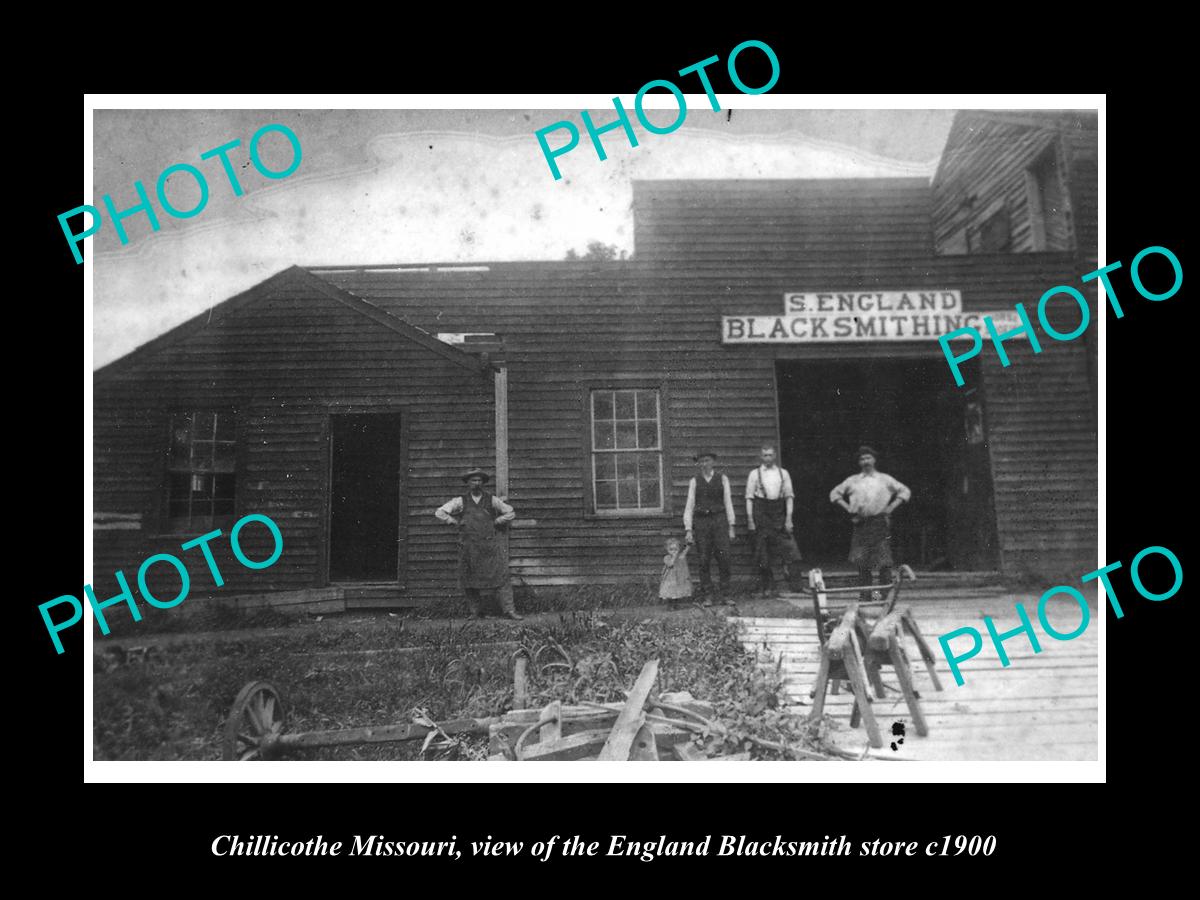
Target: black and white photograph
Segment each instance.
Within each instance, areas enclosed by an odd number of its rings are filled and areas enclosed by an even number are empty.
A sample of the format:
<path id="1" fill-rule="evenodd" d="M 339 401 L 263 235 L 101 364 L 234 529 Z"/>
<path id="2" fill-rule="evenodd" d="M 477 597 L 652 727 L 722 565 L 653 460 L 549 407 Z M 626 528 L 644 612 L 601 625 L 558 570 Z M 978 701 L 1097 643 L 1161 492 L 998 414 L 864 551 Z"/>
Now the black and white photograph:
<path id="1" fill-rule="evenodd" d="M 164 110 L 103 97 L 92 111 L 90 197 L 61 222 L 65 258 L 86 259 L 91 300 L 89 589 L 42 608 L 47 644 L 84 631 L 92 779 L 115 761 L 168 761 L 196 780 L 306 778 L 280 764 L 314 760 L 369 781 L 382 763 L 454 763 L 472 778 L 508 780 L 504 763 L 575 762 L 536 779 L 590 780 L 589 761 L 773 763 L 766 780 L 806 780 L 806 764 L 835 766 L 833 780 L 855 781 L 880 763 L 936 774 L 945 763 L 1096 763 L 1101 757 L 1102 567 L 1099 399 L 1103 372 L 1096 320 L 1106 313 L 1099 248 L 1102 97 L 1042 97 L 998 107 L 993 99 L 875 109 L 768 93 L 709 93 L 680 78 L 686 109 L 666 90 L 549 109 L 466 95 L 387 108 L 331 108 L 318 95 L 293 104 L 208 108 L 200 97 Z M 1174 257 L 1150 254 L 1139 265 L 1146 291 L 1166 293 Z M 644 780 L 720 779 L 671 765 L 629 776 Z M 1139 304 L 1126 261 L 1111 277 L 1126 305 Z"/>

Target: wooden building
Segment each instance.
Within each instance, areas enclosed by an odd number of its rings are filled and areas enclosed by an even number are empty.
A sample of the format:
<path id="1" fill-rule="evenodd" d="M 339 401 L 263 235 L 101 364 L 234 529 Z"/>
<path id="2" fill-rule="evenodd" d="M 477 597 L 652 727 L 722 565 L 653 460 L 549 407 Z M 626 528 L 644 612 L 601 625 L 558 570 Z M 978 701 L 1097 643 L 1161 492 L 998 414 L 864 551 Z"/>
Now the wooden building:
<path id="1" fill-rule="evenodd" d="M 964 111 L 956 114 L 933 184 L 934 242 L 938 254 L 969 254 L 1059 252 L 1072 253 L 1082 274 L 1098 269 L 1098 115 L 1090 111 Z M 1096 375 L 1095 328 L 1081 336 L 1088 346 L 1094 403 Z M 1078 286 L 1095 306 L 1096 288 L 1093 282 Z"/>
<path id="2" fill-rule="evenodd" d="M 777 444 L 796 485 L 796 538 L 809 563 L 844 568 L 850 526 L 827 498 L 831 487 L 856 469 L 853 452 L 864 440 L 878 447 L 881 467 L 912 486 L 914 497 L 894 518 L 898 553 L 921 570 L 1078 578 L 1096 559 L 1097 466 L 1095 416 L 1084 342 L 1050 343 L 1036 356 L 1022 340 L 1006 344 L 1014 363 L 1002 369 L 988 346 L 967 368 L 967 385 L 956 387 L 934 334 L 897 335 L 897 316 L 850 314 L 849 335 L 754 341 L 728 323 L 781 317 L 786 303 L 857 293 L 871 303 L 946 303 L 934 333 L 1036 300 L 1050 285 L 1077 284 L 1082 271 L 1074 246 L 979 254 L 941 252 L 955 227 L 945 223 L 947 185 L 963 183 L 944 169 L 933 185 L 922 179 L 634 182 L 635 258 L 630 260 L 288 269 L 94 373 L 95 576 L 98 596 L 117 592 L 111 573 L 251 512 L 272 516 L 284 533 L 284 555 L 268 570 L 251 573 L 227 559 L 225 593 L 290 592 L 301 598 L 342 597 L 348 606 L 417 605 L 457 597 L 455 532 L 433 519 L 433 509 L 462 489 L 458 473 L 471 464 L 492 468 L 519 517 L 509 532 L 512 572 L 529 586 L 655 581 L 667 533 L 682 534 L 681 514 L 696 451 L 714 449 L 732 482 L 738 514 L 737 573 L 752 573 L 741 491 L 764 440 Z M 187 554 L 197 589 L 211 583 L 199 553 Z M 1085 231 L 1075 214 L 1076 247 Z"/>

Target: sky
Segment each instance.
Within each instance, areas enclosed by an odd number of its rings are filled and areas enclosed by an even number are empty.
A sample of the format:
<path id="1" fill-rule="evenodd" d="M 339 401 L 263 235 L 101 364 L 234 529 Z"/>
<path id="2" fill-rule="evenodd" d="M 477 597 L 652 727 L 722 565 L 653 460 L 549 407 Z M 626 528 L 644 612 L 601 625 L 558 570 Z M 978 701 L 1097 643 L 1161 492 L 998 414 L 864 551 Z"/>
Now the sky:
<path id="1" fill-rule="evenodd" d="M 688 97 L 688 112 L 680 129 L 662 136 L 644 130 L 630 111 L 639 145 L 631 148 L 620 129 L 602 136 L 608 159 L 598 160 L 576 109 L 474 110 L 95 110 L 93 122 L 93 205 L 104 211 L 102 196 L 108 194 L 118 212 L 138 203 L 134 182 L 141 181 L 156 208 L 161 229 L 153 231 L 144 213 L 123 220 L 129 243 L 122 246 L 110 221 L 85 242 L 94 277 L 94 365 L 101 367 L 169 329 L 292 265 L 372 265 L 562 259 L 569 249 L 582 250 L 595 239 L 633 253 L 632 179 L 732 178 L 933 177 L 953 116 L 953 110 L 814 110 L 710 109 L 704 96 Z M 303 159 L 293 174 L 275 181 L 256 172 L 247 154 L 252 134 L 272 122 L 290 127 L 300 142 Z M 198 168 L 210 189 L 207 205 L 194 217 L 179 220 L 164 213 L 153 194 L 161 171 L 182 162 Z M 534 133 L 564 119 L 580 129 L 580 145 L 556 159 L 564 178 L 554 180 Z M 179 210 L 191 209 L 201 197 L 195 179 L 179 171 L 165 182 L 166 199 Z M 258 145 L 264 166 L 282 171 L 293 157 L 285 136 L 272 131 Z M 228 153 L 245 193 L 236 197 L 218 159 L 200 160 L 201 153 L 234 140 L 242 142 Z M 678 114 L 670 95 L 648 104 L 650 121 L 665 128 Z M 590 110 L 597 127 L 615 118 L 614 110 Z M 567 140 L 566 130 L 546 136 L 554 149 Z"/>

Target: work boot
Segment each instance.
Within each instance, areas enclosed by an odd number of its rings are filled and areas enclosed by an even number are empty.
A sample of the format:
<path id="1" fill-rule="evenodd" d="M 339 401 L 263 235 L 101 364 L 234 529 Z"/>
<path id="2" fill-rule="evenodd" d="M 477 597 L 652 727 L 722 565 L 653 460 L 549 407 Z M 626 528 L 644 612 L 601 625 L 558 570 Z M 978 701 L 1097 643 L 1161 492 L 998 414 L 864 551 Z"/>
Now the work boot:
<path id="1" fill-rule="evenodd" d="M 524 618 L 516 612 L 515 607 L 511 583 L 505 583 L 497 589 L 496 594 L 502 617 L 513 620 L 521 620 Z"/>

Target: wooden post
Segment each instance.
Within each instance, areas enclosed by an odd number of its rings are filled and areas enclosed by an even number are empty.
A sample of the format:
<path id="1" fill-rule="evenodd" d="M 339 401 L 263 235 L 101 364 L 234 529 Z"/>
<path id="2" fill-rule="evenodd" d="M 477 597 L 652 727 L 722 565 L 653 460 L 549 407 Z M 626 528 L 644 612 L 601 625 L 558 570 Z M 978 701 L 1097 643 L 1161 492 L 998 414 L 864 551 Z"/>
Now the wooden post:
<path id="1" fill-rule="evenodd" d="M 494 372 L 495 476 L 494 495 L 507 502 L 509 491 L 508 410 L 507 367 L 501 364 Z M 509 570 L 509 530 L 512 524 L 496 529 L 498 549 L 505 569 Z M 511 571 L 503 586 L 499 588 L 501 595 L 499 599 L 502 610 L 506 601 L 512 601 Z"/>
<path id="2" fill-rule="evenodd" d="M 848 651 L 844 658 L 846 668 L 856 700 L 855 709 L 862 719 L 867 731 L 869 744 L 878 750 L 884 744 L 871 705 L 868 692 L 864 666 L 861 658 L 856 636 L 852 629 L 849 634 Z M 857 726 L 856 717 L 852 712 L 852 726 Z"/>
<path id="3" fill-rule="evenodd" d="M 644 714 L 644 707 L 657 677 L 659 660 L 653 659 L 646 663 L 628 696 L 626 703 L 622 709 L 599 756 L 599 760 L 628 760 L 635 737 L 645 721 Z"/>
<path id="4" fill-rule="evenodd" d="M 820 660 L 814 688 L 812 710 L 809 717 L 810 721 L 818 720 L 823 714 L 826 696 L 826 692 L 829 680 L 830 664 L 829 653 L 827 647 L 820 647 Z"/>
<path id="5" fill-rule="evenodd" d="M 936 672 L 936 658 L 920 630 L 910 609 L 905 609 L 902 619 L 903 624 L 916 642 L 924 663 L 935 689 L 939 692 L 943 690 L 941 683 Z"/>
<path id="6" fill-rule="evenodd" d="M 495 495 L 505 499 L 508 495 L 509 491 L 508 428 L 508 382 L 506 366 L 501 366 L 494 372 L 495 440 Z"/>
<path id="7" fill-rule="evenodd" d="M 514 665 L 514 680 L 513 709 L 525 709 L 528 704 L 528 694 L 527 675 L 528 657 L 522 653 L 517 656 Z"/>
<path id="8" fill-rule="evenodd" d="M 539 738 L 540 742 L 548 744 L 562 739 L 562 705 L 560 700 L 554 700 L 542 710 L 540 718 L 548 718 L 553 716 L 553 721 L 540 727 L 539 732 Z"/>
<path id="9" fill-rule="evenodd" d="M 897 636 L 893 634 L 889 642 L 889 653 L 903 694 L 914 722 L 916 733 L 923 737 L 928 735 L 928 727 L 913 686 L 910 664 Z"/>
<path id="10" fill-rule="evenodd" d="M 872 661 L 867 664 L 867 672 L 870 683 L 876 695 L 876 699 L 883 700 L 885 697 L 885 687 L 882 678 L 880 665 L 876 661 Z"/>

